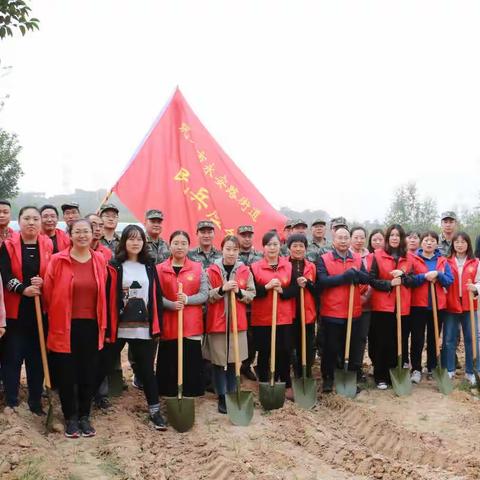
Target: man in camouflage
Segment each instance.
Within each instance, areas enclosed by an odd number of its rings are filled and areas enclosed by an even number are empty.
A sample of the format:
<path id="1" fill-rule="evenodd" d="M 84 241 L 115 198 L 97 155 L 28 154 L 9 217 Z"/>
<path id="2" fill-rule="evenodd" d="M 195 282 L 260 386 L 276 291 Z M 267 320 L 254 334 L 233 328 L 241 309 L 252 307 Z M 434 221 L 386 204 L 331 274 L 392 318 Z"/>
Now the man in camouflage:
<path id="1" fill-rule="evenodd" d="M 208 268 L 214 261 L 222 257 L 222 253 L 213 247 L 213 242 L 215 231 L 215 226 L 213 222 L 208 220 L 202 220 L 197 223 L 197 229 L 198 247 L 191 249 L 188 254 L 188 259 L 202 263 L 204 269 Z"/>
<path id="2" fill-rule="evenodd" d="M 113 257 L 115 256 L 115 252 L 118 245 L 120 241 L 120 236 L 116 233 L 116 229 L 118 225 L 119 217 L 119 209 L 112 203 L 108 203 L 100 206 L 99 216 L 102 220 L 104 225 L 104 233 L 101 239 L 100 238 L 100 243 L 111 250 Z"/>
<path id="3" fill-rule="evenodd" d="M 292 232 L 292 225 L 294 221 L 294 220 L 290 219 L 289 218 L 285 224 L 285 226 L 283 232 L 283 239 L 282 244 L 280 250 L 280 255 L 283 256 L 287 256 L 289 255 L 289 251 L 287 245 L 287 241 Z"/>
<path id="4" fill-rule="evenodd" d="M 307 249 L 306 256 L 308 260 L 316 264 L 320 256 L 332 249 L 331 243 L 327 240 L 325 236 L 326 232 L 326 220 L 323 218 L 317 218 L 312 222 L 311 226 L 312 240 L 309 244 Z"/>
<path id="5" fill-rule="evenodd" d="M 450 252 L 453 237 L 457 229 L 457 217 L 455 212 L 451 211 L 444 211 L 441 216 L 441 232 L 439 238 L 439 242 L 438 247 L 440 251 L 443 256 L 448 256 Z"/>
<path id="6" fill-rule="evenodd" d="M 145 214 L 145 224 L 147 244 L 150 255 L 155 262 L 157 264 L 161 263 L 170 257 L 170 250 L 166 241 L 161 238 L 161 234 L 164 226 L 162 225 L 164 217 L 162 211 L 155 209 L 148 209 Z"/>

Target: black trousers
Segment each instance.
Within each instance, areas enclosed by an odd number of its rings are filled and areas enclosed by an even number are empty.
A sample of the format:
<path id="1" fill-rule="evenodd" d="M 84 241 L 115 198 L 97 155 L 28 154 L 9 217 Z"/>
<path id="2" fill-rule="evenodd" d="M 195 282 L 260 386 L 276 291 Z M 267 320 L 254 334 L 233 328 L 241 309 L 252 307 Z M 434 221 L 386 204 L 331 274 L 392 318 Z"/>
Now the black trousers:
<path id="1" fill-rule="evenodd" d="M 92 398 L 95 393 L 98 361 L 98 326 L 96 320 L 88 319 L 72 319 L 71 326 L 71 353 L 51 352 L 53 370 L 65 420 L 89 416 L 91 407 Z"/>
<path id="2" fill-rule="evenodd" d="M 411 356 L 412 370 L 422 371 L 422 354 L 425 342 L 425 329 L 427 333 L 427 369 L 430 371 L 437 366 L 435 343 L 435 339 L 433 319 L 433 315 L 432 311 L 424 307 L 412 307 L 411 312 Z M 440 335 L 443 322 L 444 310 L 438 311 L 439 335 Z"/>
<path id="3" fill-rule="evenodd" d="M 291 361 L 292 344 L 291 333 L 291 325 L 279 325 L 276 330 L 275 355 L 275 365 L 274 380 L 277 381 L 285 382 L 287 388 L 291 387 L 290 367 Z M 268 382 L 270 379 L 270 364 L 271 342 L 271 326 L 253 326 L 253 332 L 256 348 L 258 352 L 257 365 L 258 378 L 260 382 Z"/>
<path id="4" fill-rule="evenodd" d="M 295 318 L 293 326 L 293 336 L 294 338 L 293 343 L 294 347 L 293 364 L 295 377 L 298 378 L 302 377 L 302 348 L 301 325 L 301 321 L 296 319 Z M 307 377 L 312 377 L 312 366 L 314 361 L 315 351 L 315 323 L 305 325 L 306 329 L 306 371 Z"/>
<path id="5" fill-rule="evenodd" d="M 369 335 L 369 340 L 372 344 L 372 350 L 374 354 L 372 361 L 374 368 L 374 378 L 376 383 L 384 382 L 390 384 L 391 382 L 389 373 L 389 369 L 395 367 L 397 360 L 397 344 L 396 321 L 396 313 L 372 311 Z"/>
<path id="6" fill-rule="evenodd" d="M 333 380 L 335 368 L 343 369 L 344 365 L 344 361 L 346 334 L 346 320 L 341 324 L 330 321 L 324 317 L 323 319 L 324 333 L 324 346 L 323 357 L 321 367 L 323 380 Z M 353 319 L 352 324 L 351 338 L 349 354 L 349 359 L 354 359 L 359 357 L 360 343 L 360 338 L 359 333 L 360 325 L 357 319 Z M 357 368 L 354 362 L 349 361 L 348 369 L 355 372 Z"/>
<path id="7" fill-rule="evenodd" d="M 247 314 L 248 328 L 247 332 L 248 352 L 248 357 L 242 362 L 242 366 L 249 369 L 254 361 L 256 356 L 256 351 L 253 333 L 253 327 L 251 327 L 251 310 L 250 305 L 247 305 Z"/>

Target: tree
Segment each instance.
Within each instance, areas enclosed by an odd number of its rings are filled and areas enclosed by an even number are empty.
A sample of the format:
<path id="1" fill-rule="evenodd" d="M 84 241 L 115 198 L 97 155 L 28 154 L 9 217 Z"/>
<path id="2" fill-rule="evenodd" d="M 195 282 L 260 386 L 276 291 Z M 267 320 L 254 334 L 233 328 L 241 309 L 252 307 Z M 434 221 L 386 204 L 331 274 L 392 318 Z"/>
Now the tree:
<path id="1" fill-rule="evenodd" d="M 18 182 L 23 173 L 17 157 L 21 150 L 16 134 L 11 134 L 0 128 L 0 198 L 10 198 L 15 197 L 18 193 Z"/>
<path id="2" fill-rule="evenodd" d="M 429 229 L 436 228 L 436 222 L 438 215 L 435 201 L 431 198 L 427 197 L 422 201 L 419 197 L 416 184 L 413 182 L 400 186 L 396 191 L 387 215 L 385 222 L 388 226 L 395 223 L 402 225 L 406 231 L 413 230 L 425 231 Z"/>
<path id="3" fill-rule="evenodd" d="M 0 40 L 8 36 L 13 36 L 14 32 L 14 29 L 19 29 L 23 36 L 28 31 L 32 31 L 39 28 L 39 20 L 35 18 L 30 17 L 31 8 L 30 8 L 25 0 L 0 0 Z"/>

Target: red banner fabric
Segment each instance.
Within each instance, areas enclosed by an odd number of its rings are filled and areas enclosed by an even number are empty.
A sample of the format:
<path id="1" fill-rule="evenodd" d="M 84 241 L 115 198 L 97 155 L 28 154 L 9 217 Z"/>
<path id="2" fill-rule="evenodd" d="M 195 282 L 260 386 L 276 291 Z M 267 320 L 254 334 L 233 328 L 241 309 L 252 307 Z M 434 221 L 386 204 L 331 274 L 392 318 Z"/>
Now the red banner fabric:
<path id="1" fill-rule="evenodd" d="M 255 230 L 255 246 L 261 245 L 261 238 L 266 231 L 275 228 L 281 233 L 287 217 L 276 211 L 220 147 L 199 120 L 178 89 L 133 157 L 122 175 L 112 189 L 139 220 L 143 222 L 146 209 L 160 209 L 164 214 L 163 237 L 167 240 L 171 232 L 178 229 L 186 230 L 191 235 L 192 245 L 196 244 L 196 223 L 201 220 L 211 220 L 215 225 L 215 242 L 218 246 L 225 235 L 235 234 L 238 225 L 253 225 Z"/>

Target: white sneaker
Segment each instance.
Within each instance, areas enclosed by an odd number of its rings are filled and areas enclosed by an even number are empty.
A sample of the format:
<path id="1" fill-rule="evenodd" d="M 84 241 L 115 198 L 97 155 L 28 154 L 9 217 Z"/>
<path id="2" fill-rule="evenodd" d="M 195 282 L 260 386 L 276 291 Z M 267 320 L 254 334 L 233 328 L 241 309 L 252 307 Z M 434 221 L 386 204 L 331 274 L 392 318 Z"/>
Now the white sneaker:
<path id="1" fill-rule="evenodd" d="M 385 390 L 389 387 L 388 386 L 385 382 L 379 382 L 377 385 L 377 389 L 381 390 Z"/>
<path id="2" fill-rule="evenodd" d="M 449 370 L 448 375 L 450 379 L 453 379 L 455 376 L 456 371 L 455 373 L 455 371 L 451 372 Z"/>
<path id="3" fill-rule="evenodd" d="M 473 387 L 474 386 L 476 385 L 476 379 L 474 374 L 465 374 L 465 377 Z"/>
<path id="4" fill-rule="evenodd" d="M 404 370 L 406 367 L 406 369 L 410 369 L 410 364 L 408 363 L 404 363 L 403 366 Z"/>
<path id="5" fill-rule="evenodd" d="M 417 384 L 419 384 L 421 380 L 422 376 L 420 371 L 416 370 L 414 370 L 411 376 L 411 381 Z"/>

